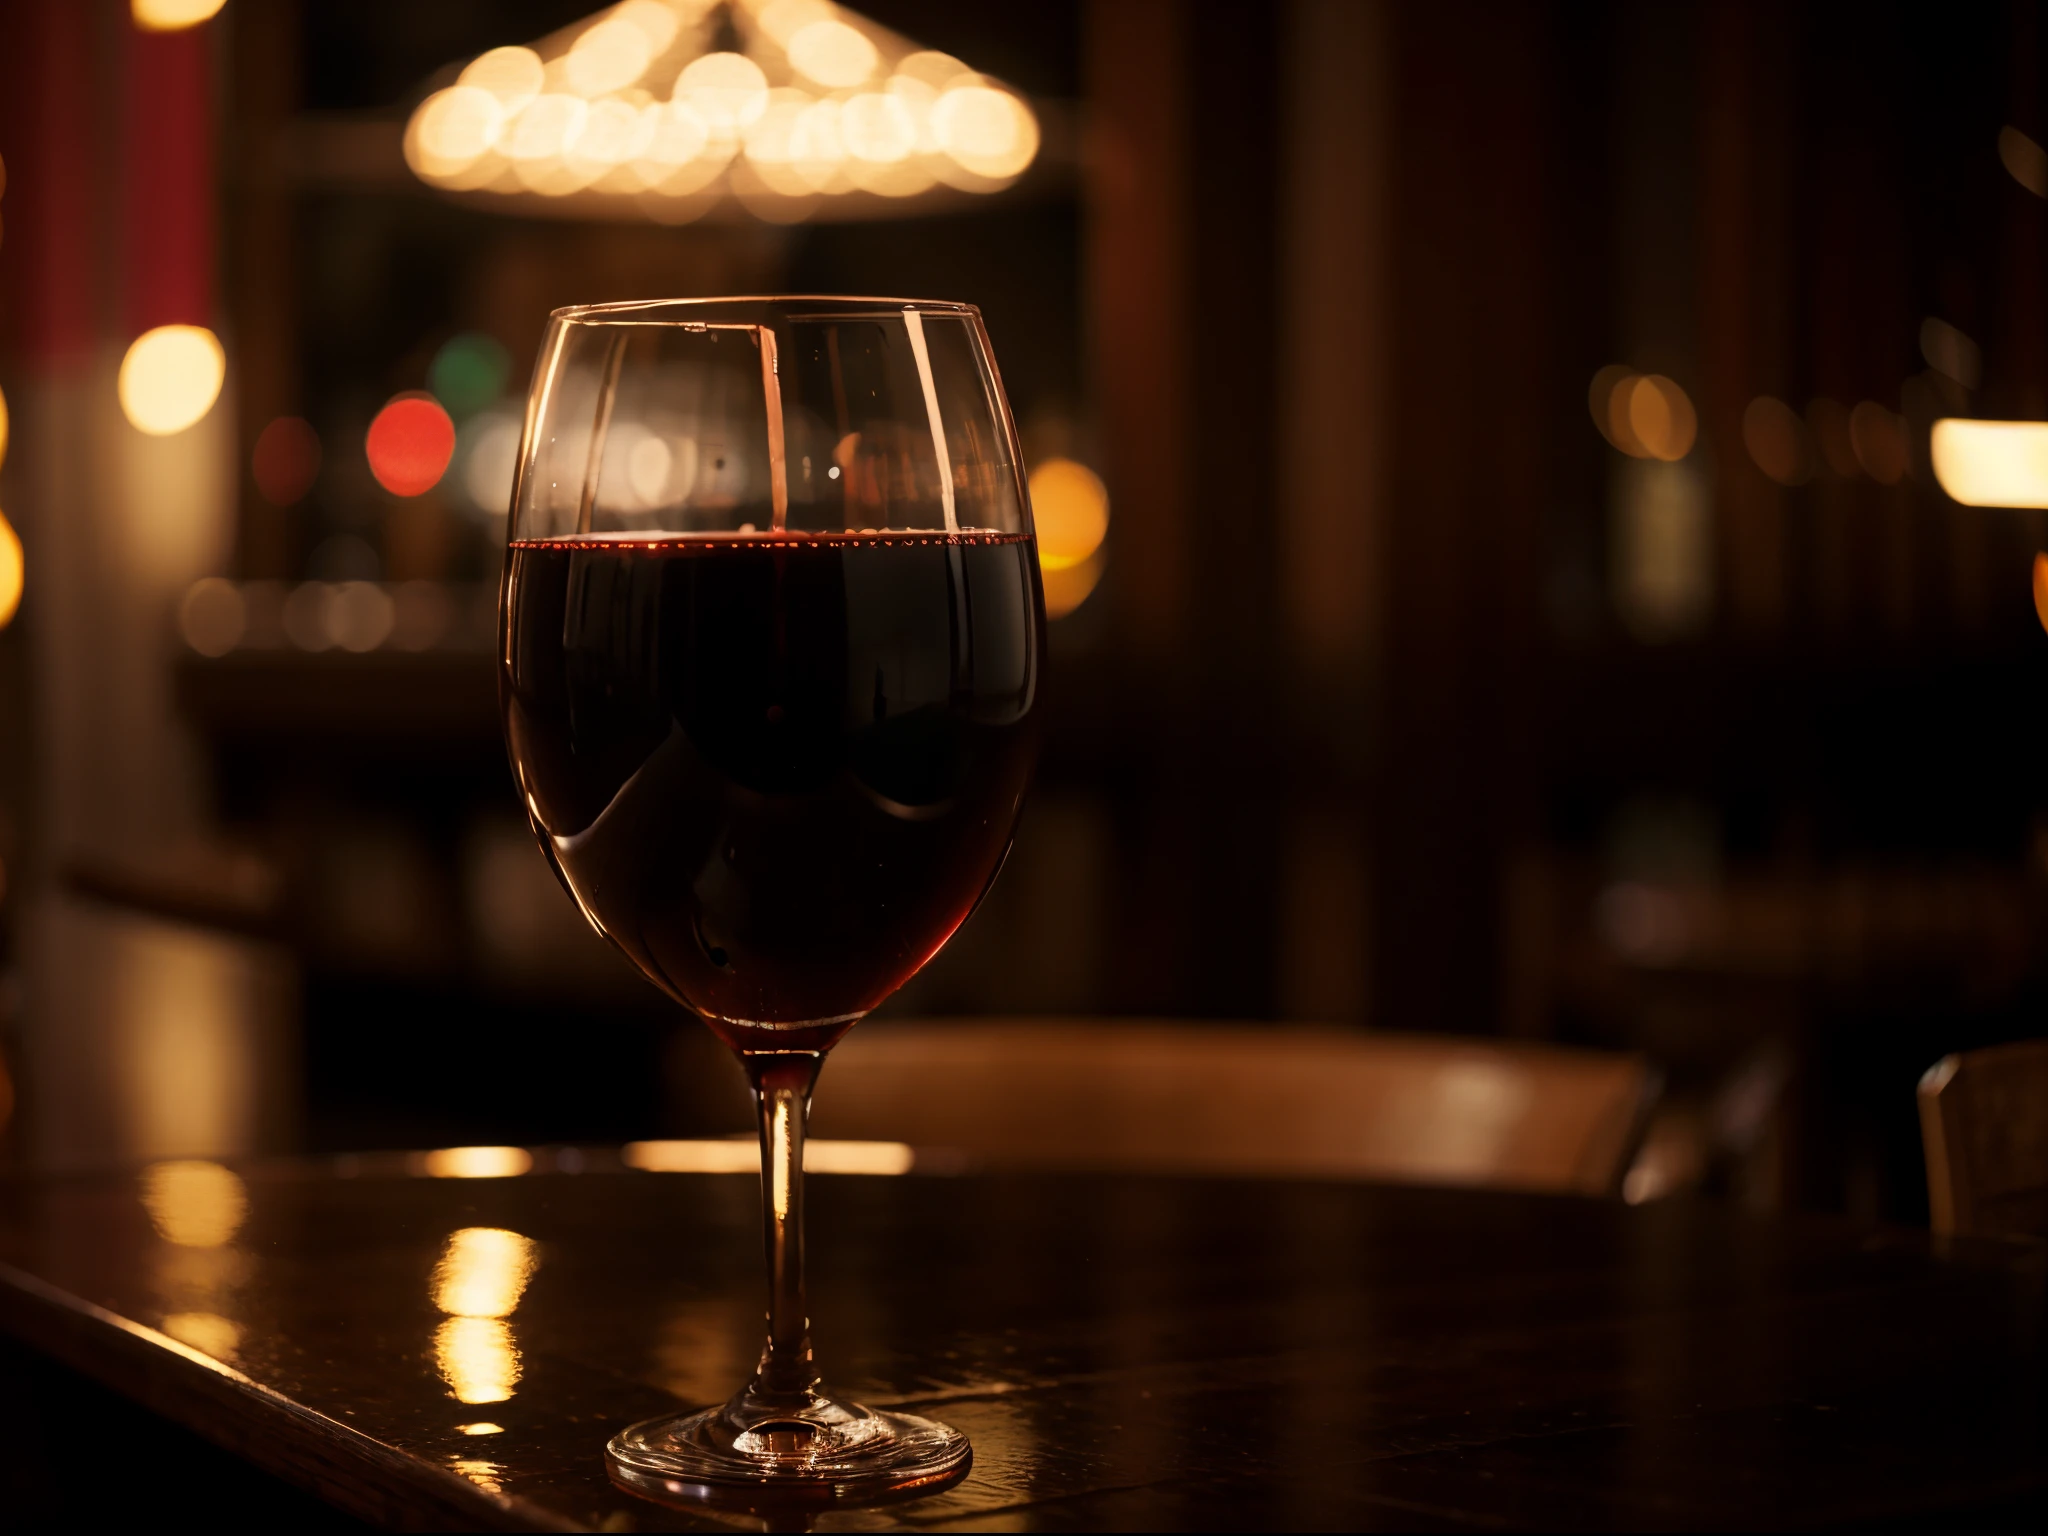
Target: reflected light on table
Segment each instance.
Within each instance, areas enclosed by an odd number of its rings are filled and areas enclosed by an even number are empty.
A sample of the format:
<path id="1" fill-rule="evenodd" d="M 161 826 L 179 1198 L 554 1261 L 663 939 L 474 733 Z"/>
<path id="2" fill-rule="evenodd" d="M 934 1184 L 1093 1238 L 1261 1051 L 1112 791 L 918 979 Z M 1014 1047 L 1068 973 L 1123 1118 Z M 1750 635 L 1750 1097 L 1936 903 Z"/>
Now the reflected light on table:
<path id="1" fill-rule="evenodd" d="M 2022 508 L 2048 507 L 2048 423 L 1947 418 L 1934 423 L 1931 440 L 1932 461 L 1937 480 L 1950 497 L 1963 505 Z"/>
<path id="2" fill-rule="evenodd" d="M 761 1156 L 754 1139 L 676 1140 L 631 1142 L 620 1151 L 623 1162 L 643 1171 L 671 1173 L 759 1173 Z M 812 1173 L 887 1176 L 906 1174 L 915 1166 L 916 1156 L 911 1146 L 899 1142 L 811 1139 L 805 1143 L 805 1170 Z"/>
<path id="3" fill-rule="evenodd" d="M 229 1319 L 212 1312 L 181 1312 L 168 1315 L 163 1322 L 163 1332 L 172 1338 L 217 1360 L 232 1363 L 241 1338 L 241 1328 Z"/>
<path id="4" fill-rule="evenodd" d="M 423 1154 L 420 1164 L 421 1171 L 430 1177 L 445 1178 L 498 1178 L 519 1176 L 529 1172 L 534 1164 L 531 1153 L 522 1148 L 507 1146 L 476 1146 L 440 1149 Z"/>
<path id="5" fill-rule="evenodd" d="M 200 1160 L 176 1160 L 153 1164 L 141 1174 L 141 1199 L 155 1229 L 163 1239 L 178 1246 L 212 1248 L 232 1241 L 247 1215 L 247 1188 L 237 1174 L 217 1163 Z"/>
<path id="6" fill-rule="evenodd" d="M 512 1396 L 521 1374 L 520 1358 L 511 1329 L 504 1319 L 515 1310 L 537 1263 L 534 1243 L 519 1233 L 497 1228 L 464 1228 L 450 1235 L 433 1277 L 433 1302 L 450 1315 L 435 1332 L 435 1362 L 450 1392 L 460 1403 L 481 1404 L 505 1401 Z"/>
<path id="7" fill-rule="evenodd" d="M 450 1235 L 433 1275 L 433 1301 L 442 1312 L 461 1317 L 492 1319 L 508 1316 L 516 1307 L 538 1262 L 532 1240 L 511 1230 L 492 1228 L 463 1228 Z"/>

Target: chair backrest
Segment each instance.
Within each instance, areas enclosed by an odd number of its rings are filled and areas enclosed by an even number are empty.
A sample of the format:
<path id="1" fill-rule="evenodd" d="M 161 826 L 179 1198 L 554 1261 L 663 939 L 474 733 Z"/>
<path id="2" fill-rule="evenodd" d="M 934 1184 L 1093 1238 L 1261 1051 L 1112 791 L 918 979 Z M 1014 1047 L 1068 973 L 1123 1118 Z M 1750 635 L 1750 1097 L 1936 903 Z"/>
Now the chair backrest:
<path id="1" fill-rule="evenodd" d="M 1937 1233 L 1970 1235 L 2015 1234 L 2048 1237 L 2048 1040 L 2034 1040 L 1946 1056 L 1920 1079 L 1918 1098 L 1929 1184 L 1931 1224 Z"/>
<path id="2" fill-rule="evenodd" d="M 886 1022 L 856 1028 L 833 1053 L 820 1084 L 812 1124 L 819 1136 L 886 1139 L 954 1149 L 994 1165 L 1373 1178 L 1592 1193 L 1614 1192 L 1636 1146 L 1657 1084 L 1641 1058 L 1543 1045 L 1307 1027 L 1108 1020 Z"/>

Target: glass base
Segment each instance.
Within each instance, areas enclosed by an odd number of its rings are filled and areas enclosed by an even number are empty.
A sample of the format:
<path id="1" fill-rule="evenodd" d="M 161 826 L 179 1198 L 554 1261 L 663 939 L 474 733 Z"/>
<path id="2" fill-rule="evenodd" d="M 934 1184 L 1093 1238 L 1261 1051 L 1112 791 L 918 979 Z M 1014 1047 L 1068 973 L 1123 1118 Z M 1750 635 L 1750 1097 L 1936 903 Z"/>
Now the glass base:
<path id="1" fill-rule="evenodd" d="M 912 1415 L 872 1410 L 812 1392 L 793 1402 L 765 1400 L 749 1388 L 721 1407 L 645 1421 L 615 1434 L 606 1449 L 615 1476 L 646 1493 L 703 1501 L 720 1490 L 753 1490 L 826 1503 L 867 1499 L 894 1492 L 933 1491 L 965 1474 L 972 1457 L 967 1437 L 944 1425 Z"/>

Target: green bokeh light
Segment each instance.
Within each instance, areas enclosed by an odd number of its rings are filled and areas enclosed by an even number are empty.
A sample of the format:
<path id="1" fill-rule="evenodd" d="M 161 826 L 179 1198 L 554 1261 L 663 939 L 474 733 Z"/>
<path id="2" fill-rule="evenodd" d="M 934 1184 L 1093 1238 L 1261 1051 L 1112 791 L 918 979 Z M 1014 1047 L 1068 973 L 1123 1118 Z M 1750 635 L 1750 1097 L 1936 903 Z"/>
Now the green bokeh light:
<path id="1" fill-rule="evenodd" d="M 502 394 L 510 371 L 510 359 L 504 347 L 487 335 L 471 332 L 456 334 L 441 347 L 429 368 L 428 381 L 432 392 L 455 419 L 459 421 L 492 403 Z"/>

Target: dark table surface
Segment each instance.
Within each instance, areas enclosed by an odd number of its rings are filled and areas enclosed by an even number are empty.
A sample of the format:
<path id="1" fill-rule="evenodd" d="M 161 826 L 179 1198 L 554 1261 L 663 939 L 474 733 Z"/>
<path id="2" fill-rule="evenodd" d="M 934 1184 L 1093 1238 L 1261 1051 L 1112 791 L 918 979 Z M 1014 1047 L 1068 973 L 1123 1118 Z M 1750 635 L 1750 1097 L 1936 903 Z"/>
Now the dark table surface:
<path id="1" fill-rule="evenodd" d="M 939 1177 L 819 1176 L 811 1196 L 815 1325 L 828 1378 L 871 1404 L 911 1404 L 972 1436 L 975 1464 L 964 1484 L 914 1503 L 825 1513 L 818 1529 L 1032 1529 L 1801 1526 L 2034 1513 L 2048 1504 L 2041 1251 L 1817 1220 L 1763 1220 L 1724 1208 L 1353 1185 L 1119 1177 Z M 631 1420 L 724 1397 L 749 1366 L 759 1334 L 757 1203 L 751 1176 L 631 1173 L 603 1155 L 542 1156 L 531 1174 L 494 1180 L 417 1177 L 392 1160 L 192 1172 L 0 1181 L 0 1329 L 363 1518 L 398 1527 L 729 1529 L 746 1517 L 653 1504 L 609 1484 L 602 1441 Z M 521 1236 L 459 1239 L 458 1305 L 504 1317 L 447 1318 L 450 1239 L 475 1227 Z"/>

